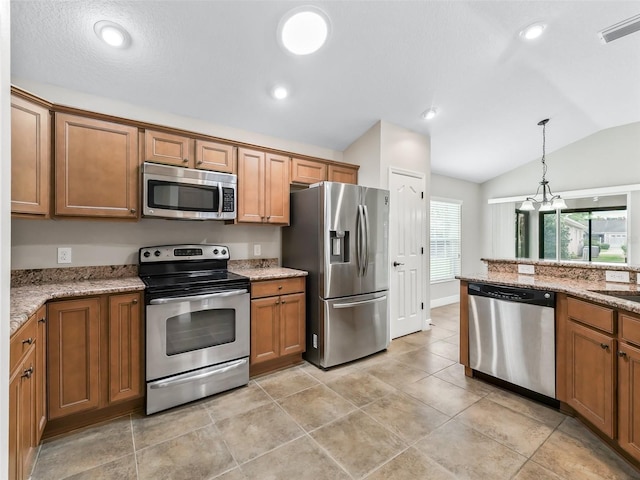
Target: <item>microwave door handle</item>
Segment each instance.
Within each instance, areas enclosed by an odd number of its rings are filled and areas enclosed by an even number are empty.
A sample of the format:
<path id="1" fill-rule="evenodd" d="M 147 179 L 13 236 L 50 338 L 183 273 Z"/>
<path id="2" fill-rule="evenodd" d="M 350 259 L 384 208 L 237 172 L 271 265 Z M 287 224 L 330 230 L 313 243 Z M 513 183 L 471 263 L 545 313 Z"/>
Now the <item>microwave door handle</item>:
<path id="1" fill-rule="evenodd" d="M 222 216 L 223 206 L 223 189 L 222 182 L 218 182 L 218 199 L 219 203 L 218 214 L 220 216 Z"/>
<path id="2" fill-rule="evenodd" d="M 240 290 L 236 290 L 225 292 L 216 293 L 191 296 L 173 297 L 154 299 L 150 301 L 150 305 L 159 305 L 163 304 L 183 302 L 188 301 L 197 301 L 222 298 L 236 296 L 245 294 L 249 293 L 247 289 L 242 289 Z"/>

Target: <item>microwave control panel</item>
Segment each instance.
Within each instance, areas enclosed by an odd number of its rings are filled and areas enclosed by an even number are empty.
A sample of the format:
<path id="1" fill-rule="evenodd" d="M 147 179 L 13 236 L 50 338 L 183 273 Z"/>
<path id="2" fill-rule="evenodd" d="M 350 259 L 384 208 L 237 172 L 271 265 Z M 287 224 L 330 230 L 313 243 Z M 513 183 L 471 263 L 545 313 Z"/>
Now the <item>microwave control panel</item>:
<path id="1" fill-rule="evenodd" d="M 234 189 L 230 188 L 223 188 L 223 205 L 222 212 L 235 212 L 235 200 Z"/>

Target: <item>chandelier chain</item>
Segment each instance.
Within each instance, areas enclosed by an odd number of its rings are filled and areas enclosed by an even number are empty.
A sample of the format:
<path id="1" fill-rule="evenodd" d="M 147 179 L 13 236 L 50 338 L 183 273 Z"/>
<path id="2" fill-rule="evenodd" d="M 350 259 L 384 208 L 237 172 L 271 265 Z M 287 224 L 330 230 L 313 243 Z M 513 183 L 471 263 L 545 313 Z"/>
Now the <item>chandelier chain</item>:
<path id="1" fill-rule="evenodd" d="M 546 122 L 542 123 L 543 129 L 543 134 L 542 155 L 542 160 L 541 160 L 543 168 L 542 179 L 544 182 L 546 179 L 547 168 L 545 155 L 546 147 Z"/>

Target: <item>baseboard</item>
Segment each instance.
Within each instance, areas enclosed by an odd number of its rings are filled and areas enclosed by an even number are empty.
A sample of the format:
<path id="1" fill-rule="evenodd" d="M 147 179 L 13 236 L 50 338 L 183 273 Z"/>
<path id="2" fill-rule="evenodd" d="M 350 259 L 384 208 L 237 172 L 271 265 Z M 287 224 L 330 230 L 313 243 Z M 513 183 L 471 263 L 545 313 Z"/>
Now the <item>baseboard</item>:
<path id="1" fill-rule="evenodd" d="M 451 304 L 457 303 L 461 300 L 460 299 L 459 293 L 458 295 L 454 295 L 431 300 L 430 304 L 430 308 L 435 308 Z"/>

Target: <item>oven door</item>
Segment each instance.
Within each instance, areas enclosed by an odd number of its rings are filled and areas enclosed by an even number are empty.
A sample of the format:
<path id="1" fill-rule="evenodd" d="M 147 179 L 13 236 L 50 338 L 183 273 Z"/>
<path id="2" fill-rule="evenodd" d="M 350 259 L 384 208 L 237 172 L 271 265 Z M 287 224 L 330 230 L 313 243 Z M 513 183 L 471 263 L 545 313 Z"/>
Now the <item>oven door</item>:
<path id="1" fill-rule="evenodd" d="M 247 289 L 242 289 L 201 295 L 182 297 L 168 297 L 151 300 L 146 309 L 146 381 L 153 380 L 248 356 L 250 347 L 249 337 L 250 327 L 250 298 Z"/>

